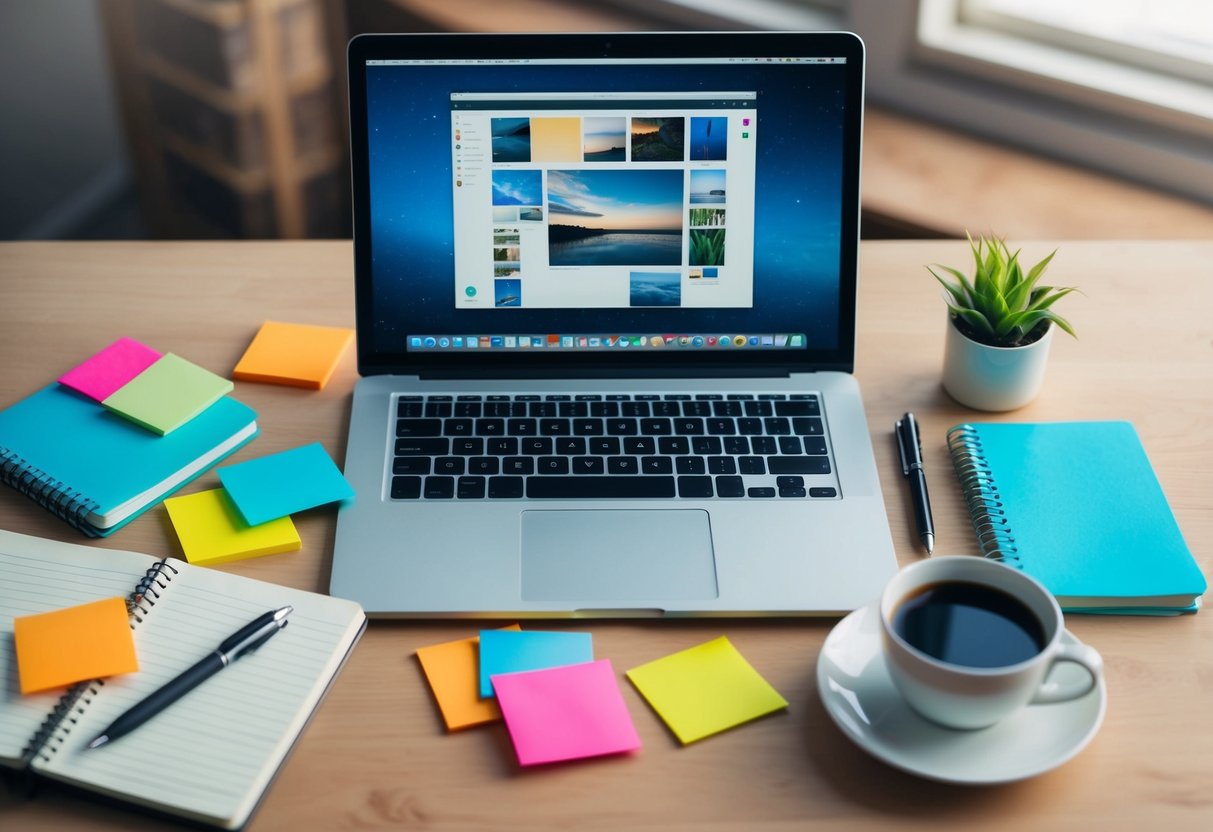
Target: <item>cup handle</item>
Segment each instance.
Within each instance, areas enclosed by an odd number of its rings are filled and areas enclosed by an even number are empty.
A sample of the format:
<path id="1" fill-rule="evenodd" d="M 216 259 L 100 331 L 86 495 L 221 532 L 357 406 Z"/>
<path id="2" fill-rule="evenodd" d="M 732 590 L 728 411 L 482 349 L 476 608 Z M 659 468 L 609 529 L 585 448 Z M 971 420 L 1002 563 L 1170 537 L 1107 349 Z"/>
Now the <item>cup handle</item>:
<path id="1" fill-rule="evenodd" d="M 1062 643 L 1055 653 L 1044 683 L 1029 704 L 1045 704 L 1069 701 L 1084 696 L 1095 688 L 1102 674 L 1102 658 L 1096 650 L 1084 644 L 1078 643 Z M 1060 683 L 1049 679 L 1055 666 L 1062 662 L 1070 662 L 1082 666 L 1087 672 L 1088 677 L 1085 683 L 1081 682 Z"/>

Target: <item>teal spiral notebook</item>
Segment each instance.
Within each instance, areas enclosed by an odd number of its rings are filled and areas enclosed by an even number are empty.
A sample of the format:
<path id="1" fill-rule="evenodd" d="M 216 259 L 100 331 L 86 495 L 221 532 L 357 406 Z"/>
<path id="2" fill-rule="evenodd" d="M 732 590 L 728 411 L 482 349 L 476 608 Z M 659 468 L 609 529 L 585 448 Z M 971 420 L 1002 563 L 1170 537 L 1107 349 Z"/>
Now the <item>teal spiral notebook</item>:
<path id="1" fill-rule="evenodd" d="M 948 430 L 948 447 L 983 555 L 1018 567 L 1045 584 L 1066 611 L 1135 614 L 1175 614 L 1196 611 L 1208 584 L 1186 543 L 1135 429 L 1126 421 L 960 424 Z"/>
<path id="2" fill-rule="evenodd" d="M 252 439 L 258 432 L 254 410 L 229 397 L 223 397 L 180 428 L 163 437 L 145 429 L 56 382 L 0 411 L 0 479 L 86 534 L 95 537 L 109 535 Z"/>

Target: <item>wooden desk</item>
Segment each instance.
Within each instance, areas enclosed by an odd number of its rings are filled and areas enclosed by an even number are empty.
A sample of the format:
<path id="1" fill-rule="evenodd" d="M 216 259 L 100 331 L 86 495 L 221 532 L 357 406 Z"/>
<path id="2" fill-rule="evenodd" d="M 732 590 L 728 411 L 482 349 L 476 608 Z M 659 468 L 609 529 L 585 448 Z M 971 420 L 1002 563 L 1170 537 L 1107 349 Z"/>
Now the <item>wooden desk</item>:
<path id="1" fill-rule="evenodd" d="M 770 829 L 908 827 L 1096 830 L 1213 828 L 1213 611 L 1176 619 L 1070 617 L 1068 626 L 1105 656 L 1110 704 L 1102 731 L 1080 756 L 1055 771 L 1029 781 L 993 788 L 967 788 L 930 783 L 888 768 L 851 744 L 831 723 L 814 688 L 814 663 L 832 620 L 587 622 L 552 625 L 593 632 L 597 656 L 611 658 L 618 672 L 724 633 L 791 703 L 785 712 L 683 748 L 624 679 L 620 687 L 645 745 L 637 755 L 520 771 L 501 724 L 447 736 L 413 656 L 416 647 L 472 634 L 480 623 L 374 622 L 249 827 L 252 831 L 356 828 L 511 829 Z M 118 336 L 128 335 L 228 374 L 263 319 L 353 325 L 350 243 L 286 243 L 0 244 L 0 407 L 12 403 Z M 1130 419 L 1137 425 L 1192 549 L 1207 574 L 1213 573 L 1213 294 L 1213 243 L 1102 243 L 1063 243 L 1050 273 L 1058 283 L 1080 285 L 1086 294 L 1065 302 L 1082 340 L 1057 337 L 1043 394 L 1013 419 Z M 863 245 L 858 366 L 895 542 L 903 563 L 917 559 L 905 487 L 896 469 L 891 424 L 907 408 L 924 424 L 926 461 L 941 553 L 973 552 L 972 535 L 944 448 L 944 429 L 976 415 L 953 404 L 938 387 L 945 313 L 923 263 L 965 263 L 965 243 L 900 242 Z M 356 363 L 351 352 L 322 393 L 240 382 L 235 395 L 257 409 L 264 434 L 237 456 L 245 459 L 317 439 L 341 461 Z M 31 803 L 10 794 L 0 797 L 0 827 L 9 830 L 166 828 L 159 820 L 45 789 Z M 321 591 L 327 586 L 335 517 L 323 511 L 298 518 L 303 550 L 224 567 L 254 577 Z M 76 542 L 85 539 L 9 489 L 0 489 L 0 527 Z M 91 545 L 161 553 L 177 548 L 158 507 L 112 538 Z M 1054 246 L 1034 243 L 1023 246 L 1033 262 Z M 218 485 L 213 471 L 189 487 L 193 491 Z"/>

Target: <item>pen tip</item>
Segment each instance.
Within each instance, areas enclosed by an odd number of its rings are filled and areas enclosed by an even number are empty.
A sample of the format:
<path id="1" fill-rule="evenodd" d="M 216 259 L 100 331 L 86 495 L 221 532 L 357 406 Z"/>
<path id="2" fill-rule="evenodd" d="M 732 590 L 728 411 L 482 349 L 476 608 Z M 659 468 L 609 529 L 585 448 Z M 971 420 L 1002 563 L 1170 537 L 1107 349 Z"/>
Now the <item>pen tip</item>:
<path id="1" fill-rule="evenodd" d="M 91 749 L 99 747 L 109 742 L 109 737 L 103 734 L 95 738 L 88 744 L 87 748 Z"/>
<path id="2" fill-rule="evenodd" d="M 934 542 L 934 537 L 930 534 L 923 535 L 923 542 L 928 555 L 933 554 Z"/>

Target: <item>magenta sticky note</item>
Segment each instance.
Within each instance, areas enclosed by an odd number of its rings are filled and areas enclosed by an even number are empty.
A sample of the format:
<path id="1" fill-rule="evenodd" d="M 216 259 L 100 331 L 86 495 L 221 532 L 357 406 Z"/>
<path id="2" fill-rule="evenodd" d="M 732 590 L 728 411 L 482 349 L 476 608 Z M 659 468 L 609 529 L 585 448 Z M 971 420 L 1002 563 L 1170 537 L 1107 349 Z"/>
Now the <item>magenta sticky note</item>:
<path id="1" fill-rule="evenodd" d="M 642 745 L 624 701 L 610 659 L 538 670 L 495 675 L 492 680 L 498 703 L 521 765 L 527 766 L 634 751 Z"/>
<path id="2" fill-rule="evenodd" d="M 122 337 L 60 377 L 58 382 L 100 402 L 121 388 L 162 357 L 161 353 L 131 338 Z"/>

